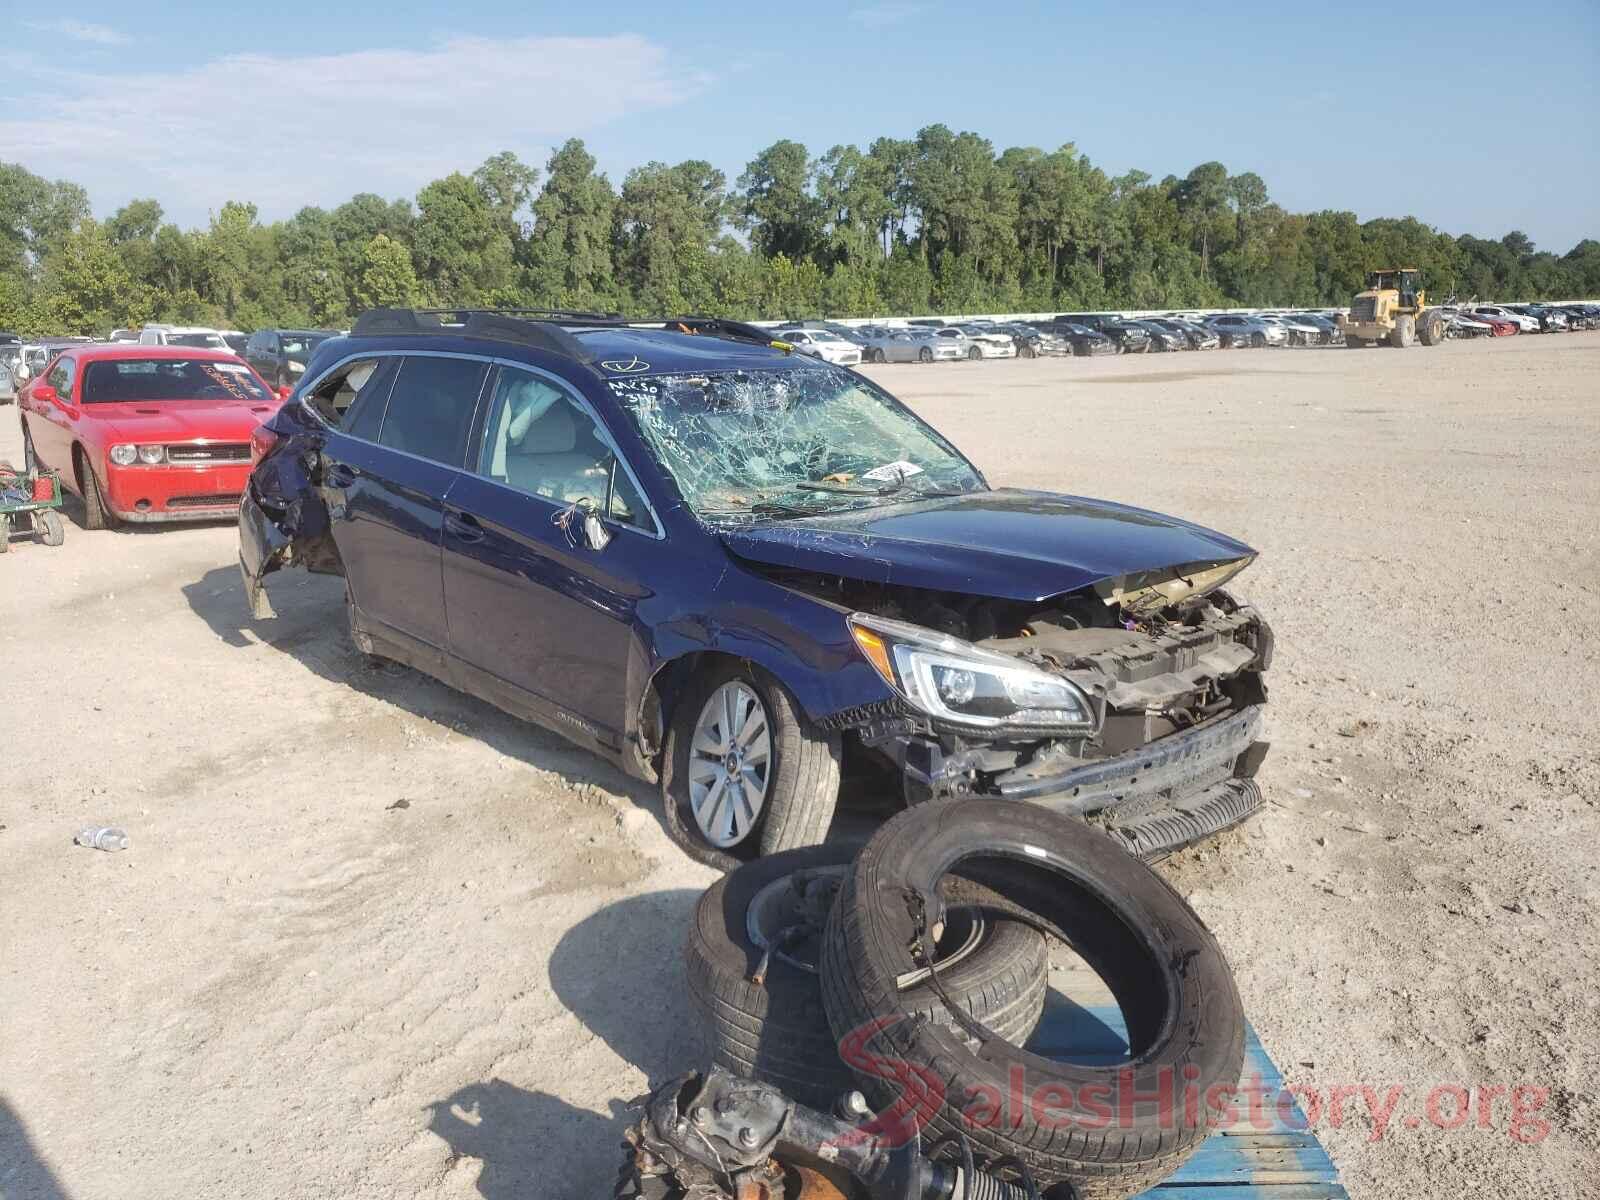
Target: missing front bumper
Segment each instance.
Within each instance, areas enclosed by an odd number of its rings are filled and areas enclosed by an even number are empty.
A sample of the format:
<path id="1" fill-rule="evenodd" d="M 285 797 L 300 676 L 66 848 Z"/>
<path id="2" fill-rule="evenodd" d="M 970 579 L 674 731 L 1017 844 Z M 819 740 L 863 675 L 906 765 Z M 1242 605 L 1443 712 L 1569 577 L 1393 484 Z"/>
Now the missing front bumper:
<path id="1" fill-rule="evenodd" d="M 1002 797 L 1037 803 L 1071 815 L 1092 819 L 1141 857 L 1156 858 L 1242 822 L 1262 806 L 1261 793 L 1253 778 L 1268 745 L 1258 738 L 1263 721 L 1263 704 L 1254 704 L 1199 728 L 1161 738 L 1138 749 L 1110 758 L 1053 770 L 1049 760 L 1039 760 L 996 777 L 995 786 Z"/>

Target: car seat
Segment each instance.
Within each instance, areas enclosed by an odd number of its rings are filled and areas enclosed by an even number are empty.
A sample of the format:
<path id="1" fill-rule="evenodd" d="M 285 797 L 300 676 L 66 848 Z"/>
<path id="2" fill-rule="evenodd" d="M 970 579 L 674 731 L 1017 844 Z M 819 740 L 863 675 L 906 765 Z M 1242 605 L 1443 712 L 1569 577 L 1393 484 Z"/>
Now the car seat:
<path id="1" fill-rule="evenodd" d="M 554 389 L 533 384 L 533 395 L 508 399 L 507 412 L 512 412 L 515 401 L 523 404 L 508 420 L 504 448 L 504 478 L 515 487 L 565 503 L 585 497 L 604 502 L 612 454 L 596 435 L 592 422 Z"/>

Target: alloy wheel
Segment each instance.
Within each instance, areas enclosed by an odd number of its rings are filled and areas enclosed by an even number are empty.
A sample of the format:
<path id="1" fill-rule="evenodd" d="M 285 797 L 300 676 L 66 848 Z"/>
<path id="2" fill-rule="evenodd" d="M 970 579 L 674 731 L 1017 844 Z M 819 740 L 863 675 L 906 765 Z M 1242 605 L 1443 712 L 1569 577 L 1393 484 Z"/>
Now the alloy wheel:
<path id="1" fill-rule="evenodd" d="M 758 822 L 766 800 L 772 770 L 770 721 L 762 700 L 748 684 L 732 680 L 718 688 L 707 700 L 696 721 L 688 768 L 690 804 L 700 833 L 714 846 L 727 849 L 743 841 Z"/>

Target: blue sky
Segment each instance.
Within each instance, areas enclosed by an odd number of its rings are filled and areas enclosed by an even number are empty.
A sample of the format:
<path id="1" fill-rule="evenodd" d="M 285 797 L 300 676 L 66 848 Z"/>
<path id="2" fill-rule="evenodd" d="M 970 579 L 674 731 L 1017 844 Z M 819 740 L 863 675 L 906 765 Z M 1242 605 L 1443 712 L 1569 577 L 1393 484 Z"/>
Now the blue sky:
<path id="1" fill-rule="evenodd" d="M 334 205 L 360 190 L 410 197 L 425 181 L 508 148 L 538 165 L 566 136 L 582 136 L 615 182 L 633 164 L 705 157 L 734 179 L 757 150 L 787 136 L 819 154 L 832 145 L 910 134 L 933 121 L 978 132 L 1002 147 L 1072 143 L 1113 174 L 1137 167 L 1158 178 L 1212 159 L 1262 175 L 1274 200 L 1292 209 L 1352 209 L 1361 217 L 1410 214 L 1450 232 L 1496 237 L 1515 227 L 1558 254 L 1600 231 L 1600 5 L 1588 0 L 1337 6 L 1318 0 L 1277 4 L 979 4 L 910 0 L 758 6 L 673 3 L 542 4 L 484 0 L 469 6 L 275 2 L 23 6 L 8 22 L 16 58 L 0 108 L 0 158 L 85 185 L 102 216 L 132 196 L 154 195 L 180 224 L 200 223 L 225 199 L 253 199 L 270 219 L 307 204 Z"/>

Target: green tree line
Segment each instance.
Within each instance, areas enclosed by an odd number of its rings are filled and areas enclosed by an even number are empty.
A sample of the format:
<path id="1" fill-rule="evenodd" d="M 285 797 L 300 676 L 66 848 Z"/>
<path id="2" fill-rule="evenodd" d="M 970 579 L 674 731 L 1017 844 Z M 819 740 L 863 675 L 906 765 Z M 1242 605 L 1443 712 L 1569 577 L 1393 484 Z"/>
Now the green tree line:
<path id="1" fill-rule="evenodd" d="M 411 201 L 359 194 L 335 208 L 305 207 L 288 219 L 265 223 L 249 201 L 226 202 L 204 228 L 180 229 L 153 198 L 133 200 L 104 221 L 94 220 L 82 186 L 39 178 L 20 165 L 0 164 L 0 327 L 28 333 L 97 333 L 154 320 L 245 329 L 274 326 L 343 327 L 367 307 L 407 304 L 548 307 L 644 313 L 701 312 L 752 319 L 960 312 L 1346 303 L 1374 266 L 1420 266 L 1432 295 L 1510 299 L 1600 295 L 1600 241 L 1586 239 L 1563 256 L 1539 250 L 1517 230 L 1496 241 L 1443 233 L 1409 216 L 1359 221 L 1350 211 L 1290 212 L 1272 201 L 1262 178 L 1212 161 L 1159 181 L 1140 171 L 1110 176 L 1073 147 L 996 149 L 980 135 L 931 124 L 909 139 L 879 138 L 866 148 L 838 145 L 818 156 L 786 139 L 761 151 L 732 184 L 708 162 L 646 163 L 613 185 L 578 139 L 568 141 L 539 169 L 504 151 L 472 171 L 429 182 Z"/>

